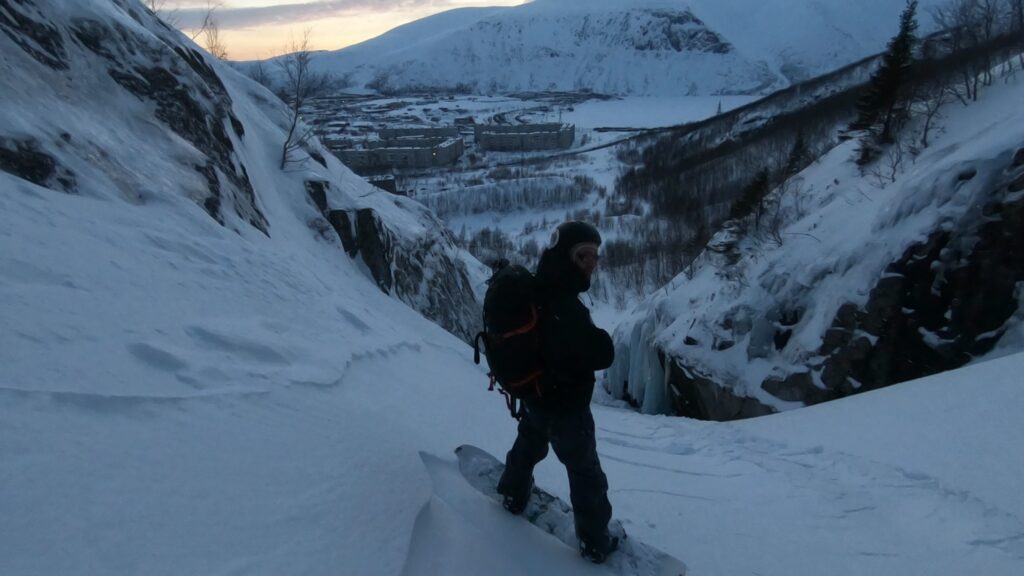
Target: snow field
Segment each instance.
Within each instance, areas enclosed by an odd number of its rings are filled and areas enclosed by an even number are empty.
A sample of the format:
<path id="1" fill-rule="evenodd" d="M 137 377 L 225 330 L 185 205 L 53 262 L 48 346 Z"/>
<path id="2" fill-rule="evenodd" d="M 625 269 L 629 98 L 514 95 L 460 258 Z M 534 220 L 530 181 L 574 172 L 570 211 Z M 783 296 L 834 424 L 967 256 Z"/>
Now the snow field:
<path id="1" fill-rule="evenodd" d="M 382 292 L 337 245 L 312 231 L 302 179 L 318 176 L 332 181 L 335 207 L 372 206 L 399 229 L 413 233 L 426 224 L 414 205 L 380 194 L 328 157 L 328 167 L 300 173 L 277 171 L 275 160 L 282 137 L 274 110 L 258 103 L 261 90 L 217 63 L 246 136 L 234 144 L 270 225 L 269 238 L 237 221 L 221 227 L 189 198 L 192 150 L 175 137 L 148 138 L 158 125 L 140 103 L 118 107 L 116 116 L 86 103 L 110 95 L 51 90 L 50 76 L 6 75 L 5 86 L 24 84 L 0 114 L 0 129 L 49 143 L 59 137 L 57 124 L 42 119 L 64 115 L 75 134 L 100 135 L 92 171 L 81 161 L 80 196 L 52 191 L 0 172 L 0 574 L 18 576 L 65 574 L 309 574 L 595 574 L 604 572 L 485 499 L 458 478 L 452 449 L 468 441 L 501 456 L 516 432 L 499 395 L 491 393 L 467 346 Z M 630 534 L 685 560 L 695 574 L 1019 574 L 1024 566 L 1024 522 L 1015 483 L 1024 471 L 1016 449 L 1024 439 L 1016 417 L 1024 406 L 1017 380 L 1024 358 L 1019 353 L 937 377 L 813 408 L 743 423 L 723 424 L 646 416 L 616 407 L 595 406 L 598 445 L 611 483 L 611 501 Z M 566 500 L 565 472 L 552 456 L 536 469 L 537 483 Z M 103 17 L 118 12 L 113 4 L 52 6 Z M 35 93 L 48 95 L 44 109 L 31 105 Z"/>

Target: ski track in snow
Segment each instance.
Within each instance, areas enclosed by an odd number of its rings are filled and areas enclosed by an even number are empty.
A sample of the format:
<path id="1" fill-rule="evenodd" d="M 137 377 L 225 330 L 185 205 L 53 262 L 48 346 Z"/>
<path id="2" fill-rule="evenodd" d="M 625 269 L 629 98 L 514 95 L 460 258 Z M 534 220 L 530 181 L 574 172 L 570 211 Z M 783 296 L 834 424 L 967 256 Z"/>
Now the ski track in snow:
<path id="1" fill-rule="evenodd" d="M 650 503 L 635 507 L 629 495 L 657 496 L 665 506 L 678 508 L 696 524 L 699 517 L 714 518 L 715 508 L 743 506 L 747 498 L 729 487 L 747 485 L 759 478 L 775 493 L 758 495 L 769 500 L 765 515 L 793 516 L 810 530 L 803 536 L 806 547 L 849 538 L 862 540 L 856 547 L 844 549 L 841 553 L 895 559 L 905 555 L 906 548 L 929 549 L 936 555 L 972 556 L 981 548 L 1024 561 L 1024 522 L 1011 513 L 958 488 L 944 485 L 939 479 L 920 472 L 818 447 L 801 449 L 753 435 L 728 424 L 705 426 L 682 423 L 675 425 L 632 426 L 627 432 L 607 425 L 599 427 L 598 447 L 609 473 L 613 506 L 620 503 L 630 516 L 643 517 L 633 511 L 649 509 Z M 684 551 L 694 544 L 673 547 L 657 527 L 634 521 L 632 528 L 641 532 L 641 537 L 685 559 L 694 557 Z M 923 535 L 907 529 L 915 522 L 930 523 L 941 528 Z M 711 566 L 690 565 L 694 572 L 713 571 Z M 632 487 L 642 473 L 647 487 Z M 748 532 L 746 528 L 735 533 L 738 537 Z M 728 530 L 725 525 L 710 531 Z M 648 457 L 658 464 L 643 462 Z M 646 428 L 647 434 L 636 433 Z"/>

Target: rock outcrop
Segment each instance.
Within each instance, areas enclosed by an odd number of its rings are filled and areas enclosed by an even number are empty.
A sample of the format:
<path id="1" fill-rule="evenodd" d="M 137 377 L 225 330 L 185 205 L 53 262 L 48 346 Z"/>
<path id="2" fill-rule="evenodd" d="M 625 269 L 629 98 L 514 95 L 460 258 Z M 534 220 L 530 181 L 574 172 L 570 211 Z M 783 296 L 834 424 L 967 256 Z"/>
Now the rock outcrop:
<path id="1" fill-rule="evenodd" d="M 196 193 L 192 199 L 221 224 L 226 224 L 225 210 L 265 234 L 269 234 L 269 224 L 257 201 L 253 187 L 235 145 L 244 135 L 244 128 L 232 110 L 233 102 L 220 78 L 198 50 L 181 42 L 179 33 L 169 28 L 135 2 L 112 1 L 140 27 L 85 12 L 64 22 L 49 20 L 46 4 L 23 1 L 0 0 L 0 10 L 8 17 L 0 19 L 0 28 L 26 55 L 55 72 L 62 72 L 68 87 L 73 87 L 87 65 L 91 74 L 102 73 L 139 100 L 153 106 L 153 118 L 201 153 L 201 158 L 193 163 L 193 169 L 207 184 L 203 193 Z M 0 166 L 31 181 L 59 190 L 74 191 L 73 173 L 33 142 L 8 142 L 0 134 Z M 66 132 L 62 137 L 64 146 L 73 147 L 86 144 L 89 135 Z"/>
<path id="2" fill-rule="evenodd" d="M 191 214 L 190 201 L 221 226 L 247 238 L 254 229 L 257 237 L 272 235 L 274 224 L 311 216 L 302 184 L 317 210 L 309 226 L 314 237 L 338 245 L 362 260 L 377 286 L 468 341 L 479 320 L 479 308 L 467 270 L 468 257 L 456 248 L 452 236 L 435 216 L 416 202 L 384 194 L 350 172 L 314 139 L 305 145 L 288 171 L 278 171 L 276 165 L 290 118 L 285 105 L 265 89 L 207 54 L 134 0 L 98 0 L 90 2 L 62 2 L 58 0 L 0 0 L 0 49 L 5 73 L 4 106 L 0 108 L 0 170 L 53 191 L 145 206 L 150 203 L 178 205 Z"/>
<path id="3" fill-rule="evenodd" d="M 875 191 L 888 196 L 873 215 L 852 215 L 847 208 L 802 220 L 836 233 L 844 218 L 856 217 L 860 223 L 847 230 L 860 236 L 829 238 L 829 247 L 821 247 L 821 236 L 800 247 L 767 247 L 727 226 L 709 243 L 703 258 L 703 271 L 689 288 L 685 279 L 649 301 L 616 333 L 617 361 L 608 374 L 609 391 L 647 412 L 666 412 L 700 419 L 727 420 L 751 417 L 832 400 L 953 369 L 991 354 L 1009 332 L 1019 346 L 1024 282 L 1024 147 L 1000 148 L 999 142 L 979 145 L 985 155 L 944 164 L 941 158 L 901 187 Z M 823 207 L 842 195 L 825 193 L 819 201 Z"/>
<path id="4" fill-rule="evenodd" d="M 825 335 L 819 353 L 824 362 L 811 368 L 830 395 L 838 397 L 961 367 L 972 359 L 988 353 L 1003 334 L 1008 321 L 1018 309 L 1020 284 L 1024 281 L 1024 195 L 1021 191 L 1024 175 L 1024 147 L 989 187 L 989 192 L 953 226 L 940 226 L 924 241 L 911 246 L 900 259 L 892 263 L 871 291 L 867 305 L 844 304 Z M 976 177 L 975 173 L 964 173 L 963 181 Z"/>
<path id="5" fill-rule="evenodd" d="M 327 182 L 306 182 L 310 198 L 336 233 L 346 253 L 362 260 L 371 276 L 384 293 L 392 294 L 450 332 L 469 342 L 480 329 L 481 309 L 473 290 L 465 264 L 460 258 L 453 236 L 434 215 L 417 203 L 398 196 L 390 196 L 391 200 L 416 215 L 424 230 L 421 234 L 411 235 L 390 223 L 373 206 L 340 209 L 330 206 Z"/>

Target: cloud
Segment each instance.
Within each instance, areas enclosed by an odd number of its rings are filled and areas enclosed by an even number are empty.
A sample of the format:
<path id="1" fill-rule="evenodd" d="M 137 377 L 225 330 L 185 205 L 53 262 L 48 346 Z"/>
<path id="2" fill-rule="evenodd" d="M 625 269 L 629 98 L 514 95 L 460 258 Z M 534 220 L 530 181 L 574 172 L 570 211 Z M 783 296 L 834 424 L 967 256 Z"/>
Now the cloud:
<path id="1" fill-rule="evenodd" d="M 370 12 L 390 12 L 410 10 L 421 10 L 442 11 L 466 5 L 456 0 L 322 0 L 254 7 L 219 7 L 214 11 L 215 20 L 221 29 L 241 29 L 272 25 L 283 25 L 307 22 L 327 18 Z M 176 13 L 180 27 L 187 29 L 199 27 L 207 11 L 205 3 L 189 2 L 181 2 Z"/>

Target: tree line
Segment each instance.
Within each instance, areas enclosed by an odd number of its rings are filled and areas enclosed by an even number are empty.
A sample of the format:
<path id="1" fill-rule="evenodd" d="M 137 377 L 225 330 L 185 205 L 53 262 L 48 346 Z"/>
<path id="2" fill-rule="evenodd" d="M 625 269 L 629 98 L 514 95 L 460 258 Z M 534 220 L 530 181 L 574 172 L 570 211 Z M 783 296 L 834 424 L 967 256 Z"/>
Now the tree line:
<path id="1" fill-rule="evenodd" d="M 578 204 L 584 201 L 594 192 L 604 195 L 604 189 L 600 187 L 590 178 L 579 177 L 569 180 L 561 178 L 535 177 L 459 188 L 439 194 L 420 195 L 415 198 L 444 219 L 454 216 L 461 216 L 491 212 L 509 212 L 519 210 L 548 210 L 562 206 Z"/>

